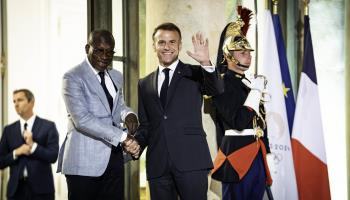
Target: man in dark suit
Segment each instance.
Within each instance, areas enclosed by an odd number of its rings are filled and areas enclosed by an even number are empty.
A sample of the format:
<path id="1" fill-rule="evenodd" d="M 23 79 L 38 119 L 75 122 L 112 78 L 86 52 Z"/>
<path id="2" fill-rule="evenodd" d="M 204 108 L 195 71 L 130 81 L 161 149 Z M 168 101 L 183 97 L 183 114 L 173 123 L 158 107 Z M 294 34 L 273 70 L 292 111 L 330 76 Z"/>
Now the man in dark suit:
<path id="1" fill-rule="evenodd" d="M 194 46 L 194 53 L 187 52 L 189 56 L 199 62 L 201 66 L 197 66 L 183 63 L 177 58 L 181 47 L 181 33 L 178 27 L 172 23 L 164 23 L 155 28 L 153 35 L 153 47 L 158 56 L 159 64 L 158 68 L 139 82 L 139 108 L 138 106 L 140 125 L 136 137 L 142 150 L 148 146 L 146 157 L 146 163 L 147 177 L 149 182 L 151 197 L 154 200 L 160 199 L 175 200 L 179 195 L 181 199 L 207 199 L 208 182 L 207 177 L 209 171 L 213 166 L 209 151 L 205 133 L 202 126 L 201 108 L 203 95 L 214 95 L 222 92 L 222 82 L 214 66 L 212 66 L 209 57 L 208 42 L 200 32 L 191 38 Z"/>
<path id="2" fill-rule="evenodd" d="M 0 142 L 0 168 L 3 169 L 10 166 L 10 175 L 7 190 L 7 196 L 9 200 L 33 199 L 38 200 L 47 200 L 54 199 L 55 196 L 53 176 L 51 168 L 51 164 L 57 160 L 59 144 L 59 136 L 56 128 L 55 123 L 39 117 L 33 113 L 34 99 L 32 92 L 26 89 L 22 89 L 13 91 L 13 100 L 16 111 L 20 117 L 19 120 L 5 127 Z"/>

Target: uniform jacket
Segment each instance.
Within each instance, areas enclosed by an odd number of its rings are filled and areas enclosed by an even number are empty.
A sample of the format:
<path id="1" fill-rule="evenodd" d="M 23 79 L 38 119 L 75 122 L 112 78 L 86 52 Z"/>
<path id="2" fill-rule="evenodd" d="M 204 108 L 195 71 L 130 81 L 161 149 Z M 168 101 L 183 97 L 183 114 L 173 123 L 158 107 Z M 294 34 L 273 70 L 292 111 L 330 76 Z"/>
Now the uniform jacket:
<path id="1" fill-rule="evenodd" d="M 219 95 L 213 96 L 213 104 L 216 111 L 216 117 L 215 121 L 218 135 L 222 138 L 220 149 L 226 156 L 256 141 L 255 136 L 225 136 L 225 130 L 233 129 L 240 131 L 253 128 L 253 118 L 256 114 L 253 110 L 247 109 L 249 108 L 243 105 L 251 89 L 245 85 L 242 81 L 245 77 L 230 70 L 228 70 L 224 75 L 225 92 Z M 227 182 L 238 181 L 238 177 L 237 174 L 227 160 L 213 175 L 213 178 L 222 181 Z M 262 139 L 269 154 L 270 151 L 266 129 Z M 260 104 L 260 109 L 264 109 L 262 104 Z"/>

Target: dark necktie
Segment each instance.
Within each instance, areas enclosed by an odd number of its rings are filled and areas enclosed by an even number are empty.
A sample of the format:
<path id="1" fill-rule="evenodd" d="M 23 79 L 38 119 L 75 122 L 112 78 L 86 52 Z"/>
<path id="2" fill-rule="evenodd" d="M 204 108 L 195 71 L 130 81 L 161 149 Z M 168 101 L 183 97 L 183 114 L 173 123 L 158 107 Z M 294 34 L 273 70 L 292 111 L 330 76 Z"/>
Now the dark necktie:
<path id="1" fill-rule="evenodd" d="M 100 72 L 98 73 L 101 79 L 101 85 L 104 91 L 108 101 L 110 108 L 111 112 L 113 108 L 113 98 L 110 94 L 106 86 L 105 81 L 104 72 Z"/>
<path id="2" fill-rule="evenodd" d="M 26 162 L 24 165 L 23 171 L 20 176 L 22 177 L 20 178 L 27 177 L 28 176 L 28 172 L 26 166 Z M 27 129 L 28 125 L 26 121 L 24 124 L 24 130 L 22 134 L 24 135 L 24 133 Z"/>
<path id="3" fill-rule="evenodd" d="M 28 130 L 27 129 L 28 124 L 25 122 L 24 125 L 24 131 Z"/>
<path id="4" fill-rule="evenodd" d="M 165 68 L 162 70 L 165 75 L 165 78 L 162 85 L 160 93 L 160 98 L 163 108 L 165 108 L 167 97 L 167 93 L 169 82 L 169 73 L 170 69 L 169 68 Z"/>

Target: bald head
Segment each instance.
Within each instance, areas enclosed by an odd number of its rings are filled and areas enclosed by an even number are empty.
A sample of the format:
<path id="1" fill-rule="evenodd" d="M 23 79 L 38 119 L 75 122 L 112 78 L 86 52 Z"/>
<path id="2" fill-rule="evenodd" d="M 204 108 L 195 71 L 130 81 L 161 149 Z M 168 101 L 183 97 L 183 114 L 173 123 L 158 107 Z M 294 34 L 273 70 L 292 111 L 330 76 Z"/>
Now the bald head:
<path id="1" fill-rule="evenodd" d="M 112 33 L 107 30 L 101 29 L 97 30 L 95 30 L 91 32 L 90 32 L 88 40 L 88 44 L 93 46 L 98 43 L 105 43 L 109 44 L 114 47 L 115 43 L 114 37 L 113 37 Z"/>

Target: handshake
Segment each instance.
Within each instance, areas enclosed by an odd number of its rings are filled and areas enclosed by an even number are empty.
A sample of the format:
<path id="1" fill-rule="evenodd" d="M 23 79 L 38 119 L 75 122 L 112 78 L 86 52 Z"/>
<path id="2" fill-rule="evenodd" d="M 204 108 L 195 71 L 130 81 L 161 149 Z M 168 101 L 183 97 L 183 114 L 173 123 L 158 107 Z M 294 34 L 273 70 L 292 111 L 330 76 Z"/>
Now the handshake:
<path id="1" fill-rule="evenodd" d="M 138 120 L 135 114 L 131 113 L 127 115 L 125 119 L 125 124 L 129 132 L 127 135 L 126 139 L 122 142 L 122 146 L 125 152 L 131 154 L 134 158 L 138 158 L 140 153 L 140 146 L 134 136 L 138 127 Z"/>
<path id="2" fill-rule="evenodd" d="M 131 154 L 134 158 L 138 158 L 140 153 L 140 146 L 134 136 L 130 134 L 128 134 L 126 139 L 122 142 L 122 146 L 125 152 Z"/>

